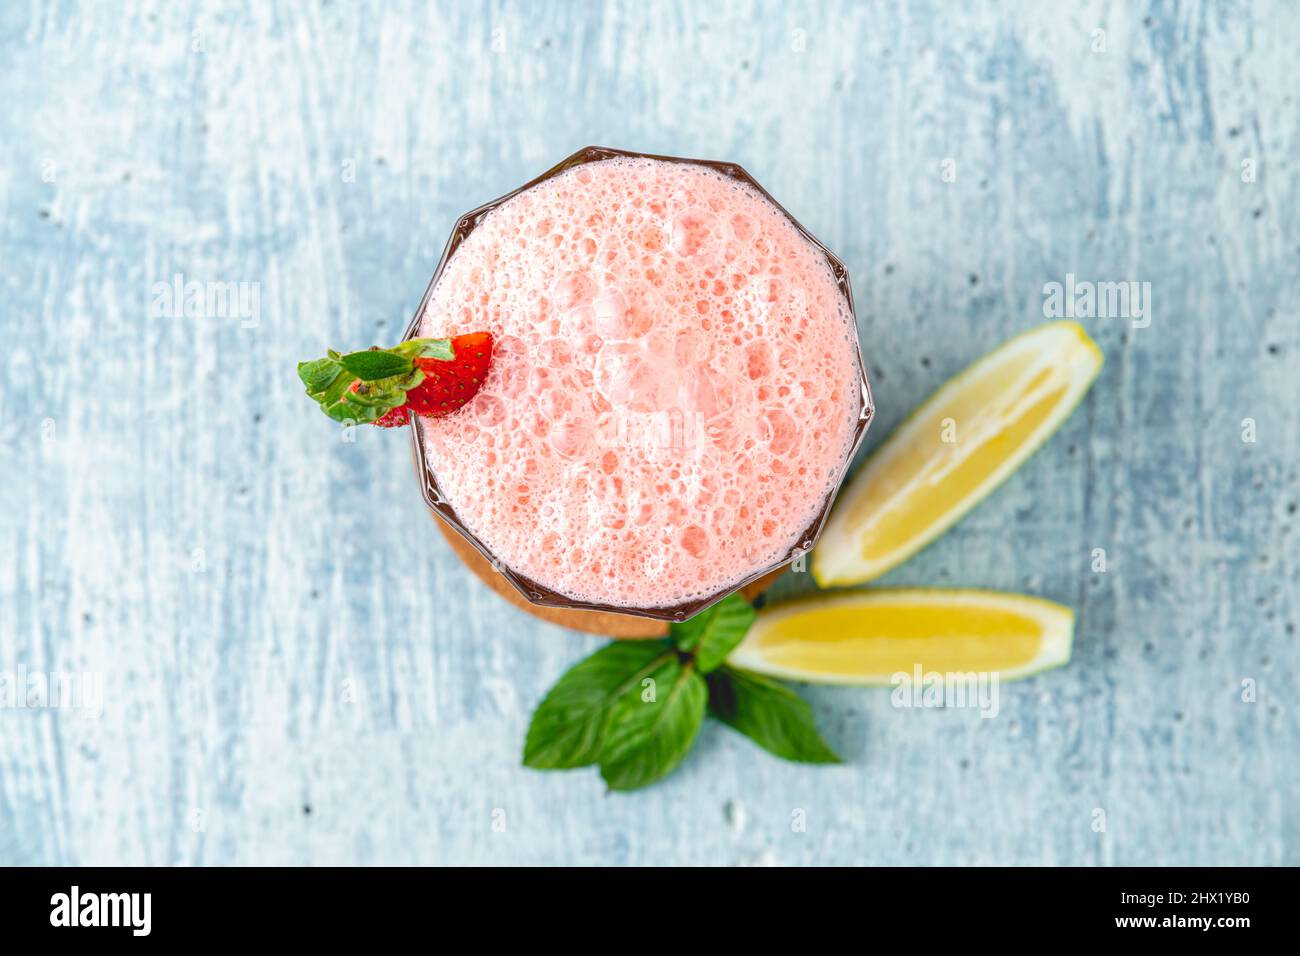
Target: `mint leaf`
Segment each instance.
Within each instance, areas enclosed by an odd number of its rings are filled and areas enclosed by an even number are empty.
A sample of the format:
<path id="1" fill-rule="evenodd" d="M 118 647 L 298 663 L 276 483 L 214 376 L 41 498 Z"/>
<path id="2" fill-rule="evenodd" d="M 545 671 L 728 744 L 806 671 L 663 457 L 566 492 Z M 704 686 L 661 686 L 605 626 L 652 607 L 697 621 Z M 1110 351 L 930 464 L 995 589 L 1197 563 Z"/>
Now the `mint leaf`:
<path id="1" fill-rule="evenodd" d="M 596 762 L 600 755 L 610 723 L 622 698 L 634 693 L 639 702 L 642 682 L 664 663 L 678 660 L 675 653 L 664 641 L 624 641 L 608 645 L 569 669 L 551 689 L 533 714 L 526 738 L 523 761 L 526 766 L 541 769 L 559 769 L 585 766 Z"/>
<path id="2" fill-rule="evenodd" d="M 744 637 L 755 617 L 755 610 L 741 594 L 734 593 L 711 607 L 682 623 L 670 625 L 670 636 L 680 651 L 694 654 L 699 673 L 706 674 L 717 668 Z"/>
<path id="3" fill-rule="evenodd" d="M 792 690 L 765 677 L 725 666 L 708 677 L 709 709 L 711 715 L 749 737 L 764 749 L 787 760 L 810 763 L 841 763 L 840 759 L 829 747 L 816 730 L 811 707 Z"/>
<path id="4" fill-rule="evenodd" d="M 340 362 L 344 369 L 366 382 L 371 382 L 411 373 L 415 367 L 410 358 L 384 350 L 364 350 L 343 355 Z"/>
<path id="5" fill-rule="evenodd" d="M 622 698 L 614 715 L 599 757 L 601 775 L 611 790 L 632 790 L 654 783 L 672 771 L 691 749 L 703 722 L 708 694 L 706 683 L 692 663 L 684 663 L 674 654 L 659 665 L 649 677 L 653 685 L 638 681 L 639 686 Z"/>

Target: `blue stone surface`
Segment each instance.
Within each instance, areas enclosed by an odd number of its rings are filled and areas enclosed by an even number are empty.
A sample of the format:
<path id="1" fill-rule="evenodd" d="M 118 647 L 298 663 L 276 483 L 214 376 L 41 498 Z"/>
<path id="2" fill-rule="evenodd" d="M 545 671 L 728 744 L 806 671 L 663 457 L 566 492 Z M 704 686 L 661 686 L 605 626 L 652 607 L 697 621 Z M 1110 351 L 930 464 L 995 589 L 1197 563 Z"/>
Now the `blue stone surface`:
<path id="1" fill-rule="evenodd" d="M 102 677 L 102 706 L 0 708 L 0 864 L 649 863 L 724 864 L 1300 864 L 1300 708 L 1296 708 L 1300 498 L 1300 106 L 1294 76 L 1300 17 L 1291 3 L 988 4 L 803 2 L 778 3 L 510 4 L 137 2 L 0 5 L 0 442 L 0 675 L 91 672 Z M 816 688 L 806 692 L 845 766 L 811 769 L 777 761 L 721 725 L 710 725 L 679 773 L 647 792 L 607 796 L 595 772 L 537 774 L 518 765 L 529 710 L 566 666 L 601 643 L 534 620 L 491 594 L 449 552 L 420 503 L 404 437 L 369 430 L 349 442 L 302 398 L 293 363 L 323 350 L 395 338 L 411 316 L 456 217 L 590 143 L 740 162 L 849 265 L 879 414 L 863 453 L 935 387 L 999 341 L 1044 321 L 1045 284 L 1068 281 L 1151 283 L 1147 316 L 1083 318 L 1108 360 L 1090 395 L 1057 436 L 995 495 L 884 583 L 998 588 L 1040 594 L 1079 612 L 1070 666 L 1001 689 L 1000 712 L 893 708 L 888 690 Z M 169 292 L 175 281 L 227 296 L 191 310 Z M 806 576 L 789 575 L 775 596 L 810 589 Z"/>

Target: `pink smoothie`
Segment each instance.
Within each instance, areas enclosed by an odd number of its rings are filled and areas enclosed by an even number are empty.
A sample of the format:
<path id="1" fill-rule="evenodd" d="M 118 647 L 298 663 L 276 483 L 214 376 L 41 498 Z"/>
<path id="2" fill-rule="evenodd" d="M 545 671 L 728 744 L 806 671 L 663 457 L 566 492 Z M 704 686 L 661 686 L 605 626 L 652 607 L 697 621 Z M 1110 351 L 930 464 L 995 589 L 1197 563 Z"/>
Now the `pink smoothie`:
<path id="1" fill-rule="evenodd" d="M 426 457 L 444 494 L 463 522 L 506 566 L 546 587 L 580 601 L 628 607 L 669 607 L 717 593 L 790 556 L 838 480 L 854 439 L 861 379 L 851 313 L 823 255 L 758 191 L 703 166 L 638 159 L 611 159 L 578 167 L 535 186 L 494 210 L 453 254 L 421 317 L 421 336 L 446 336 L 487 329 L 497 340 L 487 381 L 469 407 L 447 418 L 419 420 Z"/>

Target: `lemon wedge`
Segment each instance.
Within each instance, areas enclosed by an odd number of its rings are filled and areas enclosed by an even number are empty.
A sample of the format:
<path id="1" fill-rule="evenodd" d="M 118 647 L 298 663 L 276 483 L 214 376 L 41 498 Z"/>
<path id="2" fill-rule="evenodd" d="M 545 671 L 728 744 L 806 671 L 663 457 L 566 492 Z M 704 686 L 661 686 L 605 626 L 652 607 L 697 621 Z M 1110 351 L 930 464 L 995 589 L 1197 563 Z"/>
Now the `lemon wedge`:
<path id="1" fill-rule="evenodd" d="M 954 524 L 1016 469 L 1056 430 L 1082 398 L 1103 364 L 1103 355 L 1079 323 L 1056 320 L 1007 341 L 942 386 L 884 441 L 841 493 L 812 557 L 813 576 L 822 587 L 871 581 L 906 560 Z"/>
<path id="2" fill-rule="evenodd" d="M 933 673 L 998 673 L 1000 681 L 1024 677 L 1068 662 L 1071 650 L 1074 616 L 1069 608 L 1042 599 L 1004 592 L 954 589 L 883 589 L 820 595 L 761 610 L 743 642 L 728 656 L 729 665 L 786 680 L 831 684 L 889 685 L 894 674 Z"/>

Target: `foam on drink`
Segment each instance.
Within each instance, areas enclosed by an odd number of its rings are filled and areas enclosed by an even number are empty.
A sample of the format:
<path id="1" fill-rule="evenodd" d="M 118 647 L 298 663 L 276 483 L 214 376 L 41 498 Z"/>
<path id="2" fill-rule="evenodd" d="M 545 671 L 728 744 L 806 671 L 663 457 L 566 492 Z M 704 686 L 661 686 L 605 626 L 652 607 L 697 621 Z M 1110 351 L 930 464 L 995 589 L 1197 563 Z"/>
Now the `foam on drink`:
<path id="1" fill-rule="evenodd" d="M 548 588 L 581 601 L 632 607 L 668 607 L 716 593 L 791 555 L 833 487 L 854 438 L 860 377 L 850 311 L 823 255 L 759 192 L 705 166 L 623 157 L 581 165 L 517 195 L 488 215 L 452 255 L 421 317 L 421 336 L 448 336 L 486 328 L 497 339 L 488 379 L 470 406 L 449 418 L 419 420 L 426 457 L 448 501 L 468 528 L 508 567 Z"/>

